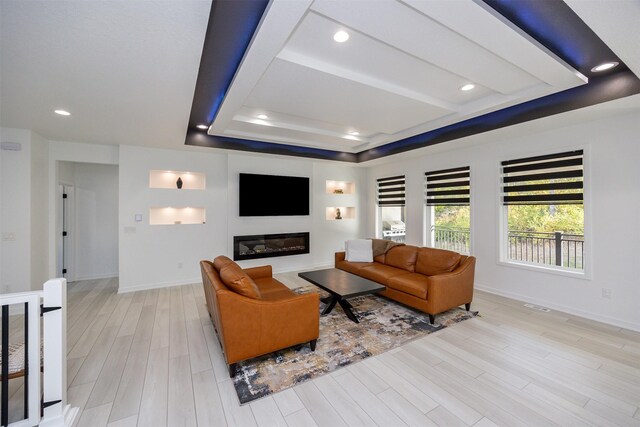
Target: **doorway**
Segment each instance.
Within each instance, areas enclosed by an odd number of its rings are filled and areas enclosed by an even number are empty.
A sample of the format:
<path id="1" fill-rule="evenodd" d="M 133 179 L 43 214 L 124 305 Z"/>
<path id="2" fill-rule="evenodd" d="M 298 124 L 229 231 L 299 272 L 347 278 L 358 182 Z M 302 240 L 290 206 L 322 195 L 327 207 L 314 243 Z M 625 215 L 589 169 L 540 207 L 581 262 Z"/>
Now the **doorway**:
<path id="1" fill-rule="evenodd" d="M 113 165 L 58 161 L 57 232 L 57 274 L 66 278 L 68 282 L 118 277 L 118 165 Z"/>

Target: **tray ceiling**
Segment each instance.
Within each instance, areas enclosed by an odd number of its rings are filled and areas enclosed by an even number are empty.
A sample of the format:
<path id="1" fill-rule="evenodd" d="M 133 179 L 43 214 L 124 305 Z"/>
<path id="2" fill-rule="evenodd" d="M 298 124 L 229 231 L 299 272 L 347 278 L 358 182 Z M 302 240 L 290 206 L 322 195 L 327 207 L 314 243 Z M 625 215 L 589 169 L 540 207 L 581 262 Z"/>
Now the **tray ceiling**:
<path id="1" fill-rule="evenodd" d="M 445 1 L 376 1 L 372 2 L 315 0 L 311 1 L 273 1 L 268 7 L 212 125 L 208 131 L 210 135 L 252 139 L 354 153 L 413 136 L 476 116 L 585 84 L 588 79 L 484 3 L 470 0 Z M 349 33 L 349 39 L 343 43 L 334 42 L 333 35 L 340 30 Z M 475 89 L 464 91 L 459 89 L 466 84 L 475 84 Z"/>

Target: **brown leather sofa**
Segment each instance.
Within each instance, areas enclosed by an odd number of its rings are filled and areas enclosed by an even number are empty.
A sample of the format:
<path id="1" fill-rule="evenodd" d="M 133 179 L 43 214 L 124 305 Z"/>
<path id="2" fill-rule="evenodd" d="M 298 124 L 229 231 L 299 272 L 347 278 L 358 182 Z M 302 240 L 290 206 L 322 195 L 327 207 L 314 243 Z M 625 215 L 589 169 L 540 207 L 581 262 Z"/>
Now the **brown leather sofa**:
<path id="1" fill-rule="evenodd" d="M 474 256 L 465 256 L 455 252 L 431 248 L 403 245 L 393 247 L 384 254 L 375 257 L 373 263 L 345 261 L 345 252 L 336 252 L 335 257 L 335 267 L 385 285 L 387 289 L 379 294 L 429 314 L 430 322 L 434 323 L 435 315 L 464 304 L 468 312 L 473 298 L 475 264 L 476 260 Z"/>
<path id="2" fill-rule="evenodd" d="M 217 257 L 213 263 L 205 260 L 200 262 L 201 271 L 208 310 L 218 336 L 231 377 L 235 376 L 236 363 L 292 346 L 309 342 L 311 350 L 315 350 L 316 342 L 319 335 L 319 297 L 317 293 L 298 295 L 272 277 L 272 266 L 262 266 L 243 270 L 234 262 L 226 257 Z"/>

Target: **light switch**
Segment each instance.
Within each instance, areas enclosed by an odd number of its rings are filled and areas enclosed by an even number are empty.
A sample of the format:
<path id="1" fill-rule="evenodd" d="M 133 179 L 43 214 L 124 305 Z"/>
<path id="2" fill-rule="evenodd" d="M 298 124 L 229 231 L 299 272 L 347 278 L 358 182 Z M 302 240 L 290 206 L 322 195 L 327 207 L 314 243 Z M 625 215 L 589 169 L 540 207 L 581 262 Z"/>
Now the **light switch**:
<path id="1" fill-rule="evenodd" d="M 141 222 L 143 218 L 142 215 L 143 214 L 135 214 L 135 221 L 137 222 Z"/>

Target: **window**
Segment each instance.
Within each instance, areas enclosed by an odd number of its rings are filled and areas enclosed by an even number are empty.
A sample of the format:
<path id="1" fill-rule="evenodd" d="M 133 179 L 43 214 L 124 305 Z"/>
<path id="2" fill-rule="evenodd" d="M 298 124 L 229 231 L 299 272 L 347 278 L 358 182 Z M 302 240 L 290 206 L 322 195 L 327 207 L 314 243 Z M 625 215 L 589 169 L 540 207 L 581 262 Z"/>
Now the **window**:
<path id="1" fill-rule="evenodd" d="M 427 209 L 427 222 L 429 229 L 428 246 L 456 251 L 465 254 L 470 254 L 470 166 L 456 168 L 427 172 L 425 174 L 425 202 Z"/>
<path id="2" fill-rule="evenodd" d="M 505 247 L 504 251 L 506 260 L 543 265 L 572 270 L 584 270 L 584 220 L 583 197 L 583 150 L 566 152 L 506 161 L 502 162 L 503 200 L 506 229 Z"/>
<path id="3" fill-rule="evenodd" d="M 405 212 L 405 175 L 385 178 L 381 178 L 377 180 L 377 197 L 379 209 L 379 229 L 381 232 L 381 237 L 386 240 L 392 240 L 398 242 L 405 242 L 406 227 Z"/>

